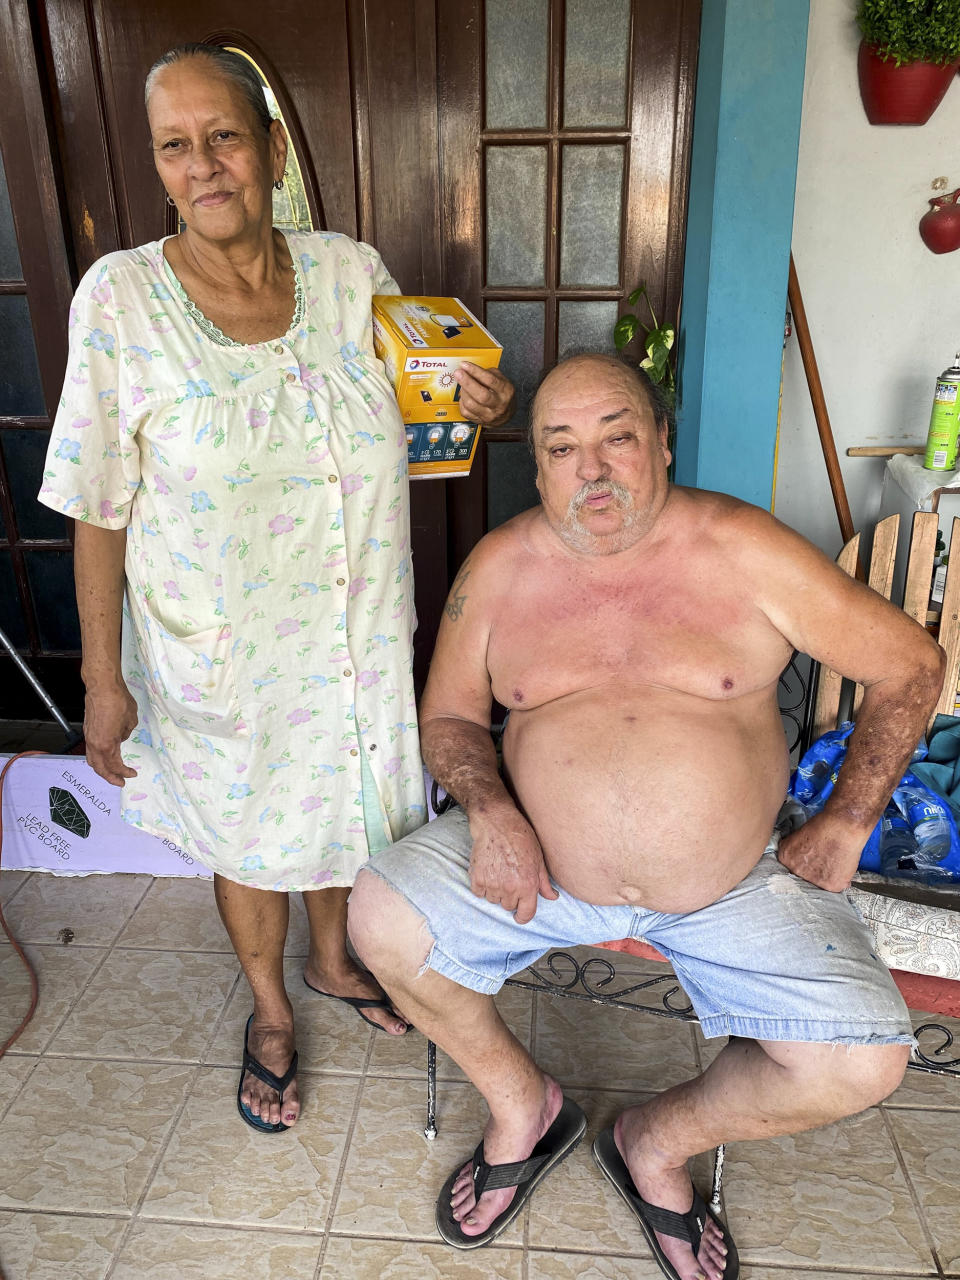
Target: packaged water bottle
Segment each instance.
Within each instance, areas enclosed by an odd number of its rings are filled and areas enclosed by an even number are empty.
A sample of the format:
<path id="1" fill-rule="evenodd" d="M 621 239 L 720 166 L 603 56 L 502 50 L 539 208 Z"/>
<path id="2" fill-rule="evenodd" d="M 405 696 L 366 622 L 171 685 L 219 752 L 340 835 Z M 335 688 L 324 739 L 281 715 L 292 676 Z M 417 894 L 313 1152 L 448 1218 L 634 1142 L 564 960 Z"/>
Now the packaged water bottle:
<path id="1" fill-rule="evenodd" d="M 950 823 L 944 806 L 936 797 L 927 795 L 912 787 L 902 787 L 898 794 L 906 805 L 908 821 L 913 830 L 917 846 L 914 864 L 917 871 L 939 870 L 939 865 L 947 856 L 950 850 Z"/>
<path id="2" fill-rule="evenodd" d="M 904 870 L 914 868 L 918 849 L 918 842 L 908 821 L 892 803 L 884 813 L 881 819 L 881 831 L 879 853 L 882 875 L 895 876 Z"/>

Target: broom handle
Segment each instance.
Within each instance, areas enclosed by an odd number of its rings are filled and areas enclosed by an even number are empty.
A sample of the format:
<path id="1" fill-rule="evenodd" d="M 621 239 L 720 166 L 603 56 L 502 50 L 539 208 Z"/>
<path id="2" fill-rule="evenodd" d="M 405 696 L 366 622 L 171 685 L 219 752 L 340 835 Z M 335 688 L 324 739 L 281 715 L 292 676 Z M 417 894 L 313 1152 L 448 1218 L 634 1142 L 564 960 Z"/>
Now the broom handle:
<path id="1" fill-rule="evenodd" d="M 804 307 L 793 256 L 791 251 L 789 266 L 788 295 L 801 354 L 835 507 L 842 535 L 845 543 L 854 537 L 854 529 L 841 470 Z"/>

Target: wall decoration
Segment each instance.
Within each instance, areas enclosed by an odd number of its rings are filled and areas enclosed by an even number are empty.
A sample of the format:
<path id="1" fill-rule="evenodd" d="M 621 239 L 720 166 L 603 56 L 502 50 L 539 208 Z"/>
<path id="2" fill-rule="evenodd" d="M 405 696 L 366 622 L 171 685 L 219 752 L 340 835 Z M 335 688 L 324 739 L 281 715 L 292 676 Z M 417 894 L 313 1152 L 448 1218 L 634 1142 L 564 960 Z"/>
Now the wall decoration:
<path id="1" fill-rule="evenodd" d="M 960 249 L 960 187 L 951 193 L 938 196 L 929 200 L 930 207 L 920 220 L 919 228 L 921 237 L 929 249 L 934 253 L 941 254 Z"/>

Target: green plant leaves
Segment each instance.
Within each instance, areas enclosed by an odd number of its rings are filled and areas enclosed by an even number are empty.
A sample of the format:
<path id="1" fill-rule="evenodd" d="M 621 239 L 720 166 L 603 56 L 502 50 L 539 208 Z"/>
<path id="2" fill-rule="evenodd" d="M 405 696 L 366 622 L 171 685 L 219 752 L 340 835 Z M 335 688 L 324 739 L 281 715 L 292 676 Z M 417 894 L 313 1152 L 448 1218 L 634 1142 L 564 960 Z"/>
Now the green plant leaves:
<path id="1" fill-rule="evenodd" d="M 639 328 L 639 320 L 637 316 L 629 314 L 623 314 L 617 321 L 614 327 L 614 341 L 617 349 L 622 350 L 635 336 Z"/>
<path id="2" fill-rule="evenodd" d="M 675 343 L 675 327 L 668 324 L 658 324 L 645 284 L 641 283 L 627 298 L 628 304 L 636 306 L 642 297 L 651 317 L 652 327 L 646 328 L 637 314 L 627 313 L 620 316 L 614 326 L 614 340 L 617 350 L 622 350 L 640 333 L 647 356 L 640 363 L 640 368 L 644 369 L 654 383 L 662 383 L 671 392 L 674 387 L 673 371 L 670 365 L 670 352 Z"/>
<path id="3" fill-rule="evenodd" d="M 899 65 L 920 60 L 943 64 L 960 59 L 960 0 L 860 0 L 857 21 L 864 39 L 877 48 L 881 58 L 894 61 Z"/>
<path id="4" fill-rule="evenodd" d="M 673 347 L 675 335 L 673 326 L 665 324 L 648 331 L 645 343 L 646 351 L 651 352 L 652 346 L 661 346 L 668 352 Z"/>
<path id="5" fill-rule="evenodd" d="M 656 373 L 655 381 L 659 382 L 662 378 L 669 359 L 669 349 L 659 343 L 650 343 L 647 347 L 648 352 Z"/>

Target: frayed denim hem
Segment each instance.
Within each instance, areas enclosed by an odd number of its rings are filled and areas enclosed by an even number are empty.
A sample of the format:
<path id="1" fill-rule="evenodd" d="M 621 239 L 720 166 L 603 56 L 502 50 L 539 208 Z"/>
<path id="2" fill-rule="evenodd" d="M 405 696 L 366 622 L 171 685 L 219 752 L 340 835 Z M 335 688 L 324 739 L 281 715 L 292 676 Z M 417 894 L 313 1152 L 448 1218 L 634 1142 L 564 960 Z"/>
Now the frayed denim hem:
<path id="1" fill-rule="evenodd" d="M 435 941 L 427 957 L 424 968 L 477 993 L 492 996 L 500 990 L 509 975 L 499 978 L 493 978 L 470 969 L 448 956 Z"/>
<path id="2" fill-rule="evenodd" d="M 873 1025 L 865 1027 L 854 1022 L 839 1022 L 775 1018 L 739 1017 L 722 1014 L 714 1014 L 699 1018 L 701 1029 L 706 1039 L 725 1036 L 756 1040 L 843 1045 L 847 1046 L 866 1045 L 905 1044 L 916 1050 L 916 1041 L 912 1031 L 903 1031 L 903 1023 L 894 1023 L 887 1029 Z"/>

